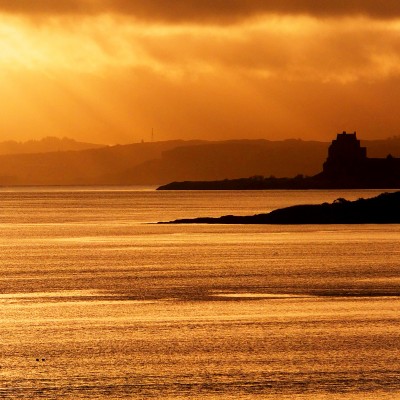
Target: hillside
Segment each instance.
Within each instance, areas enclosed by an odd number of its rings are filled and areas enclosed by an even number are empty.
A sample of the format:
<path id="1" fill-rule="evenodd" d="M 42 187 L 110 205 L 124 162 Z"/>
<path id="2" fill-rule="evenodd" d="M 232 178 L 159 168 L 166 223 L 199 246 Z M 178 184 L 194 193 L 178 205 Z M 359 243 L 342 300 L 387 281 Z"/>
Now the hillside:
<path id="1" fill-rule="evenodd" d="M 0 155 L 0 185 L 66 185 L 127 184 L 131 183 L 120 179 L 125 172 L 150 160 L 159 159 L 164 151 L 181 145 L 183 141 L 166 141 L 168 142 L 145 143 L 139 143 L 127 145 L 121 145 L 78 151 L 54 152 L 30 154 Z M 138 183 L 147 183 L 145 180 Z M 136 183 L 134 178 L 132 184 Z"/>
<path id="2" fill-rule="evenodd" d="M 176 181 L 207 181 L 227 179 L 236 179 L 245 177 L 258 176 L 293 177 L 299 174 L 309 176 L 315 175 L 322 170 L 322 164 L 326 160 L 329 143 L 323 142 L 295 140 L 276 141 L 260 140 L 234 140 L 236 141 L 206 142 L 193 146 L 183 145 L 163 152 L 161 158 L 149 161 L 126 171 L 117 178 L 120 182 L 161 184 Z M 385 157 L 389 152 L 394 156 L 400 156 L 400 138 L 372 141 L 364 141 L 363 145 L 368 148 L 368 153 L 375 157 Z"/>
<path id="3" fill-rule="evenodd" d="M 90 143 L 80 142 L 68 138 L 46 137 L 39 140 L 31 140 L 24 142 L 18 142 L 13 140 L 0 142 L 0 155 L 13 154 L 20 154 L 43 153 L 61 151 L 76 151 L 106 147 L 102 145 Z"/>
<path id="4" fill-rule="evenodd" d="M 326 158 L 329 143 L 297 140 L 274 141 L 262 140 L 240 140 L 216 142 L 194 141 L 177 141 L 139 143 L 76 151 L 60 151 L 44 153 L 7 155 L 0 155 L 0 185 L 155 185 L 184 180 L 209 180 L 232 179 L 260 175 L 264 176 L 291 177 L 301 174 L 306 175 L 313 175 L 322 170 L 322 164 Z M 400 138 L 367 142 L 363 142 L 371 156 L 384 157 L 390 152 L 394 156 L 400 156 Z"/>

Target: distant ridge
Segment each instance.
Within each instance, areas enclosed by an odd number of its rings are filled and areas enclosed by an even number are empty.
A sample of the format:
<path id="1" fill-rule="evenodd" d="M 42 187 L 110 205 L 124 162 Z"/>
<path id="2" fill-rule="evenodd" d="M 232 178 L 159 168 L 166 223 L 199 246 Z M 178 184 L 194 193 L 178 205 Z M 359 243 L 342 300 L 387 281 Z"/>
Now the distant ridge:
<path id="1" fill-rule="evenodd" d="M 318 173 L 326 157 L 329 143 L 325 142 L 294 140 L 272 141 L 262 139 L 254 140 L 204 141 L 200 140 L 185 141 L 181 140 L 136 143 L 123 145 L 109 146 L 79 150 L 62 151 L 58 148 L 51 152 L 41 152 L 0 155 L 0 185 L 18 186 L 23 185 L 153 185 L 158 186 L 169 182 L 191 180 L 203 181 L 231 179 L 238 179 L 245 176 L 272 176 L 281 179 L 286 176 L 294 176 L 298 174 L 309 176 Z M 395 157 L 400 157 L 400 137 L 391 139 L 362 142 L 368 149 L 368 153 L 374 157 L 385 157 L 389 152 Z"/>
<path id="2" fill-rule="evenodd" d="M 81 142 L 68 138 L 47 137 L 37 140 L 31 140 L 24 142 L 20 142 L 12 140 L 0 142 L 0 155 L 13 154 L 22 154 L 43 153 L 59 151 L 77 151 L 105 147 L 105 145 Z"/>
<path id="3" fill-rule="evenodd" d="M 158 175 L 154 178 L 146 165 L 154 160 L 159 160 L 164 151 L 177 147 L 183 144 L 196 144 L 200 141 L 186 142 L 178 141 L 154 142 L 137 143 L 126 145 L 117 145 L 77 151 L 57 151 L 41 153 L 0 155 L 0 185 L 14 186 L 33 185 L 39 186 L 66 185 L 110 185 L 155 184 L 159 182 Z"/>

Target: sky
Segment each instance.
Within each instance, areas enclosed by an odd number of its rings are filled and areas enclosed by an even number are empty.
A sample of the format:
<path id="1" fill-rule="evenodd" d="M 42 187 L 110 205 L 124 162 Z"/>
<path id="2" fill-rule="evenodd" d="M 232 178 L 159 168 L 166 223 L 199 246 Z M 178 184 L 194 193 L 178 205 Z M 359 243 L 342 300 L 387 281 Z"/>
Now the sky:
<path id="1" fill-rule="evenodd" d="M 77 140 L 108 144 L 150 141 L 154 131 L 154 140 L 185 139 L 225 140 L 230 139 L 294 139 L 330 141 L 341 130 L 356 131 L 361 139 L 386 138 L 400 134 L 400 2 L 395 0 L 157 0 L 0 0 L 0 140 L 26 140 L 50 136 L 69 137 Z"/>

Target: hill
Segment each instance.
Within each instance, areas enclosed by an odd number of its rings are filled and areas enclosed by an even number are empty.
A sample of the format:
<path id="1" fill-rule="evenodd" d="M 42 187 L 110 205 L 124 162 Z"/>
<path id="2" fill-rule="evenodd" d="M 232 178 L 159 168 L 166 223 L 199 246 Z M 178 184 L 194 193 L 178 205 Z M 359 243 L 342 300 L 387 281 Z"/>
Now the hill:
<path id="1" fill-rule="evenodd" d="M 41 153 L 61 151 L 77 151 L 105 147 L 104 145 L 90 143 L 80 142 L 68 138 L 46 137 L 39 140 L 31 140 L 24 142 L 18 142 L 13 140 L 0 142 L 0 155 L 11 154 L 22 154 Z"/>
<path id="2" fill-rule="evenodd" d="M 321 166 L 326 159 L 329 143 L 325 142 L 294 140 L 275 141 L 261 140 L 231 140 L 233 141 L 210 142 L 203 142 L 195 146 L 183 144 L 180 146 L 163 152 L 161 158 L 152 160 L 127 171 L 120 177 L 122 182 L 147 182 L 155 184 L 161 184 L 176 181 L 206 181 L 230 179 L 239 179 L 244 177 L 259 176 L 283 178 L 300 175 L 311 176 L 320 172 Z M 394 156 L 400 156 L 400 138 L 393 139 L 372 141 L 364 141 L 371 155 L 378 157 L 385 157 L 389 152 Z"/>
<path id="3" fill-rule="evenodd" d="M 0 185 L 104 185 L 127 184 L 148 184 L 148 179 L 137 179 L 133 176 L 125 177 L 126 171 L 136 167 L 150 160 L 159 159 L 163 151 L 176 147 L 183 143 L 182 141 L 167 141 L 169 142 L 140 143 L 125 145 L 119 145 L 79 151 L 54 152 L 30 154 L 0 155 Z"/>
<path id="4" fill-rule="evenodd" d="M 329 143 L 323 142 L 295 140 L 276 141 L 260 140 L 237 140 L 216 142 L 175 140 L 174 141 L 139 143 L 113 146 L 75 151 L 58 151 L 45 153 L 0 155 L 0 185 L 157 185 L 180 180 L 209 180 L 232 179 L 257 175 L 282 177 L 302 175 L 313 175 L 319 172 L 326 157 Z M 369 152 L 375 156 L 386 156 L 389 151 L 395 156 L 400 156 L 400 138 L 386 140 L 365 142 Z"/>

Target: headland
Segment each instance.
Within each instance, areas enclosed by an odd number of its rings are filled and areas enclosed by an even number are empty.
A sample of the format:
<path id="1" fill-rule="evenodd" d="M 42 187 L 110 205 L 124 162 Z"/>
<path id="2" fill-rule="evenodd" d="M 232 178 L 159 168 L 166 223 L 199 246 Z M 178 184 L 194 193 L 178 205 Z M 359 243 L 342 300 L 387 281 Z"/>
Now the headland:
<path id="1" fill-rule="evenodd" d="M 216 218 L 210 218 L 180 219 L 165 223 L 170 224 L 274 224 L 290 225 L 303 224 L 396 224 L 400 223 L 400 191 L 392 193 L 384 193 L 372 198 L 366 199 L 361 198 L 355 201 L 349 201 L 341 198 L 336 200 L 332 203 L 325 203 L 317 205 L 297 205 L 275 210 L 269 213 L 250 216 L 237 216 L 229 215 Z"/>
<path id="2" fill-rule="evenodd" d="M 159 187 L 158 190 L 263 190 L 290 189 L 294 190 L 315 189 L 387 189 L 400 188 L 400 158 L 396 158 L 389 154 L 386 158 L 367 158 L 367 148 L 361 146 L 355 132 L 353 133 L 341 132 L 332 142 L 328 150 L 328 155 L 321 172 L 313 176 L 298 175 L 292 178 L 283 178 L 255 176 L 249 178 L 229 179 L 214 181 L 195 181 L 173 182 Z"/>

